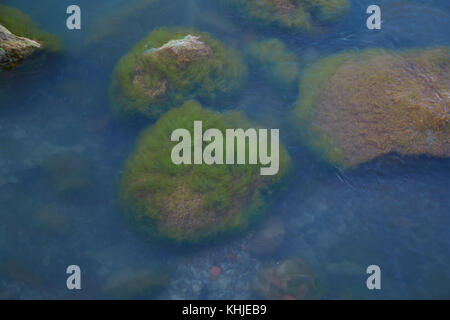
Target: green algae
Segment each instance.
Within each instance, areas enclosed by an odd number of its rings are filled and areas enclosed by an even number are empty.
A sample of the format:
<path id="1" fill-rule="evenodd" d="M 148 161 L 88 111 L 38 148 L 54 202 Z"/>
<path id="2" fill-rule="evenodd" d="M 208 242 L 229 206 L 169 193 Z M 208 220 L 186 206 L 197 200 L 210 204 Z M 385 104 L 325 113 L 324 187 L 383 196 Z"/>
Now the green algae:
<path id="1" fill-rule="evenodd" d="M 322 132 L 314 124 L 314 106 L 320 94 L 324 89 L 324 87 L 341 63 L 351 57 L 352 53 L 349 52 L 329 57 L 323 59 L 303 71 L 299 86 L 299 98 L 296 103 L 296 107 L 294 111 L 294 116 L 295 126 L 300 126 L 300 132 L 302 139 L 310 145 L 314 150 L 325 150 L 322 156 L 333 163 L 340 163 L 342 160 L 342 151 L 334 145 L 332 137 Z"/>
<path id="2" fill-rule="evenodd" d="M 247 71 L 246 67 L 235 50 L 226 47 L 219 41 L 212 38 L 209 34 L 191 29 L 179 28 L 162 28 L 154 31 L 140 42 L 126 55 L 118 63 L 114 72 L 110 93 L 114 113 L 122 117 L 132 117 L 138 115 L 150 118 L 155 118 L 172 107 L 190 99 L 196 99 L 206 104 L 218 104 L 235 94 L 244 86 L 247 76 Z M 192 59 L 188 57 L 175 57 L 166 51 L 158 54 L 143 54 L 149 50 L 161 47 L 170 41 L 184 38 L 188 35 L 196 35 L 212 50 L 212 54 L 204 59 Z M 136 75 L 138 71 L 142 80 L 136 83 Z"/>
<path id="3" fill-rule="evenodd" d="M 134 151 L 128 159 L 120 188 L 120 203 L 129 221 L 140 233 L 149 238 L 156 237 L 169 239 L 176 243 L 195 243 L 244 230 L 256 219 L 264 214 L 272 194 L 277 188 L 290 165 L 290 159 L 284 148 L 280 147 L 280 172 L 273 176 L 260 176 L 259 166 L 251 165 L 174 165 L 171 159 L 171 150 L 175 143 L 169 141 L 173 129 L 186 128 L 192 133 L 194 120 L 202 120 L 204 128 L 216 128 L 223 131 L 227 128 L 247 128 L 251 125 L 244 116 L 237 112 L 218 113 L 201 107 L 197 102 L 189 101 L 179 108 L 171 110 L 162 116 L 156 124 L 143 132 Z"/>

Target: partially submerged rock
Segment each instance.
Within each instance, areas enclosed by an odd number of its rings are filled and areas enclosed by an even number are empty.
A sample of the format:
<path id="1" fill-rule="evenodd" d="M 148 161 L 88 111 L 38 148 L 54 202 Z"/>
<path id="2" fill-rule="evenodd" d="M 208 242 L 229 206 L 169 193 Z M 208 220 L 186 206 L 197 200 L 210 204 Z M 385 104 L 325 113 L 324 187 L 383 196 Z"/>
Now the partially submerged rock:
<path id="1" fill-rule="evenodd" d="M 152 48 L 145 51 L 143 55 L 158 54 L 165 54 L 167 53 L 175 56 L 175 57 L 180 64 L 184 63 L 188 63 L 192 61 L 197 60 L 205 59 L 211 56 L 213 53 L 212 49 L 204 42 L 200 40 L 200 36 L 193 36 L 189 34 L 181 39 L 175 40 L 171 40 L 162 46 L 158 48 Z"/>
<path id="2" fill-rule="evenodd" d="M 171 40 L 158 48 L 150 48 L 143 53 L 143 56 L 149 57 L 149 59 L 158 58 L 164 59 L 167 55 L 174 59 L 172 62 L 181 66 L 187 66 L 196 61 L 204 61 L 212 55 L 213 51 L 208 45 L 201 41 L 199 36 L 188 35 L 182 39 L 176 40 Z M 147 84 L 147 74 L 153 70 L 149 70 L 142 65 L 140 66 L 136 66 L 135 73 L 131 80 L 134 85 L 142 90 L 142 92 L 147 98 L 152 99 L 165 95 L 168 89 L 169 84 L 168 79 L 163 79 L 155 84 L 153 83 Z"/>
<path id="3" fill-rule="evenodd" d="M 204 109 L 197 102 L 189 101 L 180 108 L 174 109 L 163 115 L 156 124 L 143 132 L 134 151 L 128 159 L 120 188 L 120 202 L 128 219 L 134 228 L 147 237 L 164 237 L 177 243 L 186 242 L 198 242 L 243 230 L 252 222 L 263 214 L 273 191 L 289 168 L 289 157 L 284 148 L 280 147 L 280 169 L 277 175 L 269 176 L 260 176 L 260 165 L 242 165 L 201 164 L 191 165 L 185 164 L 175 165 L 171 159 L 172 148 L 177 143 L 169 141 L 172 131 L 183 127 L 193 134 L 193 122 L 199 120 L 203 121 L 204 129 L 215 128 L 223 131 L 227 128 L 247 128 L 252 127 L 247 119 L 239 112 L 219 113 Z"/>
<path id="4" fill-rule="evenodd" d="M 29 16 L 17 9 L 0 4 L 0 69 L 12 69 L 27 58 L 38 52 L 57 52 L 61 50 L 61 45 L 58 38 L 38 28 Z"/>
<path id="5" fill-rule="evenodd" d="M 323 24 L 332 22 L 346 13 L 350 6 L 348 0 L 233 0 L 250 17 L 265 23 L 273 23 L 285 28 L 294 28 L 309 32 L 313 32 L 319 29 Z"/>
<path id="6" fill-rule="evenodd" d="M 393 152 L 403 155 L 416 155 L 425 154 L 437 157 L 450 157 L 450 51 L 448 47 L 421 50 L 411 50 L 396 52 L 372 49 L 361 52 L 345 52 L 321 60 L 307 70 L 301 80 L 300 95 L 295 112 L 297 119 L 296 126 L 301 125 L 303 137 L 311 146 L 320 151 L 327 160 L 343 167 L 352 167 L 381 155 Z"/>
<path id="7" fill-rule="evenodd" d="M 13 34 L 7 29 L 0 24 L 0 69 L 11 69 L 28 57 L 41 49 L 41 45 L 37 42 L 23 37 L 19 37 Z"/>
<path id="8" fill-rule="evenodd" d="M 247 70 L 236 51 L 226 47 L 220 42 L 212 38 L 209 34 L 181 28 L 173 29 L 161 28 L 153 32 L 134 47 L 132 51 L 121 59 L 115 69 L 113 83 L 111 87 L 111 96 L 114 113 L 123 116 L 131 116 L 138 115 L 152 118 L 156 118 L 171 107 L 193 98 L 209 104 L 218 104 L 228 97 L 233 95 L 242 88 L 246 80 Z"/>
<path id="9" fill-rule="evenodd" d="M 316 277 L 313 273 L 310 272 L 308 267 L 301 259 L 289 259 L 277 264 L 261 269 L 253 280 L 252 283 L 252 288 L 255 293 L 262 298 L 274 300 L 293 300 L 316 299 L 320 298 L 321 293 L 321 289 Z"/>

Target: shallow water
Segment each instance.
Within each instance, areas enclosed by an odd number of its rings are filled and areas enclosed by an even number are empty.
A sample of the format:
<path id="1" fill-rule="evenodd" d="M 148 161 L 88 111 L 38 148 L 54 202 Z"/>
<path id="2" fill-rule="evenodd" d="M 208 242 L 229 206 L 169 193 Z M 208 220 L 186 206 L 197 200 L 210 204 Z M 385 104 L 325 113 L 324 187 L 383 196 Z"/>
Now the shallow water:
<path id="1" fill-rule="evenodd" d="M 0 1 L 22 9 L 46 30 L 63 38 L 66 50 L 37 72 L 28 72 L 24 69 L 0 79 L 0 85 L 7 86 L 10 99 L 0 111 L 0 262 L 19 272 L 0 272 L 0 295 L 9 298 L 105 298 L 103 287 L 112 275 L 150 268 L 171 269 L 170 284 L 157 298 L 224 299 L 255 298 L 248 284 L 260 268 L 289 257 L 298 257 L 307 262 L 326 286 L 325 299 L 352 298 L 450 298 L 450 160 L 388 155 L 347 172 L 321 162 L 312 151 L 298 143 L 285 118 L 297 97 L 297 91 L 280 94 L 268 86 L 257 73 L 250 74 L 249 85 L 235 104 L 236 109 L 244 111 L 249 118 L 269 127 L 278 127 L 293 159 L 295 176 L 288 189 L 274 204 L 270 212 L 281 217 L 287 232 L 282 245 L 275 255 L 262 258 L 254 257 L 243 249 L 255 230 L 219 244 L 192 248 L 176 248 L 146 241 L 136 236 L 124 220 L 116 202 L 117 185 L 125 161 L 145 123 L 124 124 L 112 119 L 109 108 L 108 89 L 114 64 L 140 39 L 157 27 L 174 25 L 193 26 L 208 32 L 230 45 L 241 49 L 248 39 L 259 36 L 280 38 L 300 57 L 303 67 L 323 56 L 343 50 L 381 47 L 390 49 L 450 45 L 450 3 L 446 0 L 427 0 L 421 1 L 391 0 L 379 1 L 383 15 L 383 28 L 379 32 L 365 29 L 365 10 L 372 1 L 352 1 L 352 8 L 344 18 L 320 35 L 310 36 L 254 26 L 218 0 L 142 0 L 76 1 L 82 9 L 82 31 L 68 31 L 65 27 L 65 9 L 71 1 L 50 0 L 38 3 L 27 0 Z M 41 163 L 52 155 L 75 154 L 85 160 L 90 179 L 88 191 L 67 197 L 58 196 L 41 169 Z M 35 217 L 39 211 L 49 206 L 56 208 L 66 216 L 68 231 L 63 234 L 50 234 L 37 223 Z M 75 293 L 66 289 L 66 266 L 78 264 L 83 272 L 83 290 Z M 377 263 L 382 269 L 382 291 L 367 291 L 365 267 Z M 224 271 L 218 279 L 211 280 L 209 270 L 216 264 Z"/>

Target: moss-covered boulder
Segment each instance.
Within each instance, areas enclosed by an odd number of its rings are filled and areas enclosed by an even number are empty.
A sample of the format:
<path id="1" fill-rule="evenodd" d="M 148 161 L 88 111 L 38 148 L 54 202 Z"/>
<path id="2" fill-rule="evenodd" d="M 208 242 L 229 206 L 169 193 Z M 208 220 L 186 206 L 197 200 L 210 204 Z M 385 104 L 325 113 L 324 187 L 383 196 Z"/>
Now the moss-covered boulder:
<path id="1" fill-rule="evenodd" d="M 352 167 L 381 155 L 393 152 L 403 155 L 414 155 L 425 154 L 438 157 L 450 157 L 450 48 L 444 47 L 430 49 L 393 52 L 377 49 L 370 49 L 359 52 L 345 52 L 320 60 L 309 68 L 302 77 L 300 88 L 300 96 L 295 110 L 296 126 L 301 128 L 304 139 L 331 162 L 344 167 Z"/>
<path id="2" fill-rule="evenodd" d="M 13 68 L 27 58 L 39 52 L 56 52 L 61 50 L 61 45 L 58 38 L 40 29 L 32 20 L 29 16 L 17 9 L 0 4 L 0 70 Z"/>
<path id="3" fill-rule="evenodd" d="M 209 128 L 215 128 L 223 132 L 228 128 L 248 128 L 252 126 L 243 115 L 237 112 L 218 113 L 201 107 L 197 102 L 188 101 L 182 107 L 174 109 L 163 115 L 156 124 L 143 132 L 135 149 L 127 161 L 120 188 L 120 203 L 129 221 L 140 233 L 148 237 L 167 238 L 177 243 L 185 242 L 196 243 L 222 235 L 235 233 L 244 229 L 256 218 L 262 215 L 272 194 L 289 168 L 290 159 L 284 148 L 280 146 L 279 169 L 277 175 L 265 176 L 260 175 L 260 165 L 241 164 L 237 165 L 217 164 L 173 164 L 171 157 L 172 148 L 178 143 L 171 141 L 171 134 L 175 129 L 184 128 L 193 135 L 193 121 L 202 120 L 204 132 Z M 193 146 L 195 138 L 190 140 Z"/>
<path id="4" fill-rule="evenodd" d="M 274 24 L 286 28 L 293 28 L 308 32 L 316 32 L 323 25 L 334 21 L 343 15 L 348 11 L 350 5 L 348 0 L 233 0 L 244 12 L 252 18 L 264 23 Z"/>
<path id="5" fill-rule="evenodd" d="M 115 69 L 111 91 L 111 97 L 114 112 L 122 116 L 142 115 L 151 118 L 156 118 L 171 107 L 193 98 L 197 99 L 205 103 L 218 105 L 226 98 L 235 94 L 245 83 L 247 75 L 246 67 L 235 50 L 228 48 L 219 41 L 212 38 L 209 34 L 188 29 L 180 28 L 161 28 L 153 32 L 139 43 L 126 55 L 119 61 Z"/>
<path id="6" fill-rule="evenodd" d="M 291 89 L 298 84 L 298 81 L 300 66 L 297 56 L 287 48 L 283 42 L 277 39 L 271 39 L 267 40 L 254 42 L 249 45 L 246 51 L 247 58 L 249 62 L 250 67 L 255 70 L 260 70 L 264 78 L 271 84 L 277 88 L 283 90 L 287 90 Z"/>
<path id="7" fill-rule="evenodd" d="M 309 269 L 305 262 L 296 258 L 286 260 L 280 263 L 261 269 L 254 278 L 251 284 L 252 290 L 261 298 L 274 300 L 294 300 L 317 299 L 321 296 L 323 289 L 316 277 Z"/>

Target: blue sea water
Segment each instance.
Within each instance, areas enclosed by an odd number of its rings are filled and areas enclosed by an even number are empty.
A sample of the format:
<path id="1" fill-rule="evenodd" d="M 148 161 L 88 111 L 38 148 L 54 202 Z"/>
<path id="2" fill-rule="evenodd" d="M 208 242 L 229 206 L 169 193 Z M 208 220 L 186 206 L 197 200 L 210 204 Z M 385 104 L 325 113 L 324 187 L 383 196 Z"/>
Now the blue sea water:
<path id="1" fill-rule="evenodd" d="M 297 257 L 307 262 L 326 288 L 323 299 L 395 299 L 450 298 L 450 163 L 448 159 L 388 155 L 346 172 L 322 162 L 311 150 L 300 144 L 285 120 L 297 96 L 297 91 L 280 94 L 269 87 L 258 73 L 251 73 L 249 84 L 234 107 L 246 113 L 249 118 L 269 127 L 278 127 L 294 162 L 294 180 L 270 209 L 270 214 L 281 217 L 286 231 L 283 242 L 277 253 L 263 258 L 250 255 L 244 247 L 257 229 L 221 243 L 192 248 L 174 248 L 140 239 L 127 224 L 117 206 L 117 186 L 126 159 L 139 133 L 148 124 L 140 122 L 127 124 L 116 121 L 110 114 L 108 90 L 114 65 L 138 41 L 156 28 L 163 26 L 192 26 L 210 33 L 229 45 L 242 49 L 248 39 L 256 37 L 276 37 L 283 40 L 299 57 L 304 68 L 318 58 L 344 50 L 377 47 L 393 49 L 450 45 L 450 2 L 446 0 L 376 0 L 382 9 L 382 29 L 374 32 L 366 28 L 366 8 L 375 1 L 353 0 L 349 14 L 321 34 L 312 36 L 254 25 L 222 1 L 200 0 L 120 0 L 76 1 L 82 11 L 82 31 L 70 31 L 65 28 L 66 9 L 73 1 L 50 0 L 43 2 L 15 0 L 0 3 L 17 7 L 31 16 L 42 28 L 63 38 L 65 51 L 38 71 L 20 70 L 12 76 L 0 78 L 0 84 L 8 89 L 8 103 L 0 109 L 0 298 L 40 299 L 107 298 L 104 287 L 117 274 L 131 274 L 150 269 L 167 269 L 171 271 L 169 285 L 156 297 L 163 299 L 236 299 L 256 297 L 250 288 L 250 282 L 259 269 L 290 257 Z M 63 154 L 75 154 L 83 159 L 90 178 L 88 191 L 63 198 L 53 190 L 40 166 L 47 158 Z M 63 235 L 50 233 L 36 218 L 42 210 L 49 207 L 63 213 L 66 231 Z M 66 267 L 73 264 L 81 266 L 83 290 L 75 293 L 66 289 Z M 380 265 L 382 272 L 382 291 L 367 291 L 365 269 L 372 264 Z M 215 265 L 222 267 L 222 275 L 212 281 L 208 270 Z"/>

